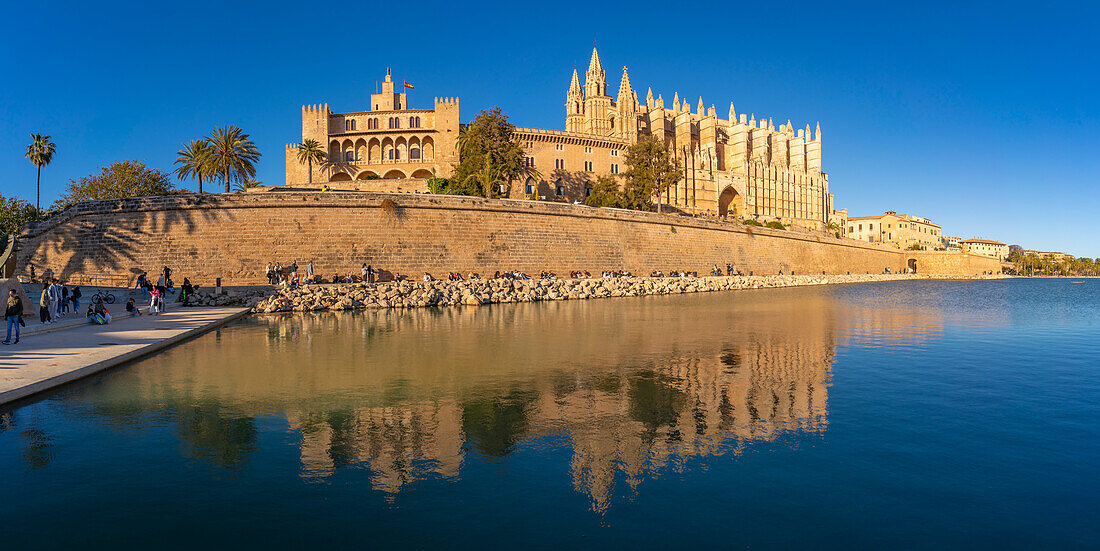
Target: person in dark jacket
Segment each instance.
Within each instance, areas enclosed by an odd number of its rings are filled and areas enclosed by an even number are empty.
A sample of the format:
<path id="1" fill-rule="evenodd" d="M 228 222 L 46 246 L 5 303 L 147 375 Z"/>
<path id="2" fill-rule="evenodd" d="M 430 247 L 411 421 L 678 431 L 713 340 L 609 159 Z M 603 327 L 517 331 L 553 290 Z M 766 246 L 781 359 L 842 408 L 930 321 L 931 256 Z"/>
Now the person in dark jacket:
<path id="1" fill-rule="evenodd" d="M 9 290 L 9 295 L 6 302 L 5 317 L 7 321 L 7 331 L 6 338 L 2 344 L 18 344 L 20 335 L 20 327 L 21 319 L 24 309 L 21 299 L 16 290 L 13 288 Z M 15 339 L 12 343 L 12 330 L 13 326 L 15 330 Z"/>

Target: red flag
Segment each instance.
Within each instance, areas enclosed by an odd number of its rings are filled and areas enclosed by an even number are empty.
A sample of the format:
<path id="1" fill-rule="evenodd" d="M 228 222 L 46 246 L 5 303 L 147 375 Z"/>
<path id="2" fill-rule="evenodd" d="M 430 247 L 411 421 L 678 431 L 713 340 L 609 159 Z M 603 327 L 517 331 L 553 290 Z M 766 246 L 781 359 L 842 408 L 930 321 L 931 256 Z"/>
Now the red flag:
<path id="1" fill-rule="evenodd" d="M 404 81 L 404 87 L 410 89 L 414 89 L 414 86 L 406 81 Z"/>

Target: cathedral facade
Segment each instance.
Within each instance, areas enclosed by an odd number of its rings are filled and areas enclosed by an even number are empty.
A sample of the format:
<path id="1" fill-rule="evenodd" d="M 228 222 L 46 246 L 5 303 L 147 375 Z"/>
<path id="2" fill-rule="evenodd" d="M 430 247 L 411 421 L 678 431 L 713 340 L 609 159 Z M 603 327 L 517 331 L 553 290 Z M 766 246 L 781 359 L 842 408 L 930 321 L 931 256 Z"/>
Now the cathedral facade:
<path id="1" fill-rule="evenodd" d="M 695 108 L 676 93 L 668 106 L 662 96 L 649 90 L 641 103 L 624 66 L 616 97 L 610 96 L 606 73 L 595 47 L 582 83 L 575 68 L 565 98 L 565 131 L 517 127 L 514 136 L 525 149 L 527 165 L 535 168 L 541 176 L 501 187 L 505 196 L 565 202 L 583 201 L 600 175 L 616 176 L 624 170 L 625 150 L 647 136 L 664 144 L 680 162 L 683 174 L 655 202 L 681 212 L 780 222 L 815 229 L 824 229 L 830 222 L 844 228 L 843 212 L 834 211 L 827 173 L 822 171 L 820 125 L 795 129 L 789 120 L 776 127 L 772 120 L 736 112 L 731 102 L 725 118 L 719 116 L 714 105 L 706 107 L 700 98 Z M 380 93 L 372 95 L 370 110 L 351 113 L 332 113 L 326 105 L 303 108 L 303 136 L 328 145 L 329 164 L 314 168 L 313 182 L 448 176 L 458 159 L 457 140 L 460 130 L 457 98 L 436 98 L 434 109 L 409 110 L 406 93 L 397 93 L 388 71 Z M 290 144 L 287 148 L 287 184 L 303 183 L 308 179 Z"/>

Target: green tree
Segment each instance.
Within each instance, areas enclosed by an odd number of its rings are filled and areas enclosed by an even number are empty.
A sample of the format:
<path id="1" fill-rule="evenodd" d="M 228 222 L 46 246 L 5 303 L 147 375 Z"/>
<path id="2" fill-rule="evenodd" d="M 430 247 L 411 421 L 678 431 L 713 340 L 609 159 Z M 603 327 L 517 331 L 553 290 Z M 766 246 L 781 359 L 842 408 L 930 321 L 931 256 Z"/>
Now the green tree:
<path id="1" fill-rule="evenodd" d="M 0 233 L 15 235 L 19 233 L 23 225 L 30 221 L 35 219 L 36 209 L 26 201 L 15 197 L 7 198 L 0 194 Z"/>
<path id="2" fill-rule="evenodd" d="M 313 139 L 307 139 L 297 145 L 297 159 L 300 164 L 304 163 L 307 164 L 308 176 L 308 183 L 312 184 L 312 164 L 315 162 L 320 163 L 324 162 L 326 155 L 320 143 Z"/>
<path id="3" fill-rule="evenodd" d="M 50 136 L 36 133 L 31 134 L 32 141 L 27 148 L 25 156 L 37 169 L 36 184 L 36 193 L 35 214 L 36 220 L 40 209 L 40 176 L 42 167 L 47 166 L 51 162 L 56 150 L 55 144 L 50 140 Z"/>
<path id="4" fill-rule="evenodd" d="M 174 170 L 175 175 L 179 180 L 198 179 L 198 193 L 203 194 L 203 179 L 214 176 L 210 159 L 212 149 L 207 139 L 194 139 L 183 146 L 185 147 L 177 152 L 177 158 L 174 164 L 178 166 Z"/>
<path id="5" fill-rule="evenodd" d="M 166 195 L 175 192 L 169 173 L 147 167 L 143 162 L 130 160 L 117 161 L 106 167 L 102 167 L 99 173 L 83 177 L 78 180 L 70 180 L 66 190 L 52 206 L 57 209 L 64 209 L 78 202 L 90 200 L 149 196 Z"/>
<path id="6" fill-rule="evenodd" d="M 625 165 L 629 167 L 623 174 L 624 184 L 622 190 L 621 207 L 637 210 L 652 210 L 652 198 L 657 198 L 679 180 L 682 168 L 678 159 L 672 155 L 668 148 L 651 136 L 647 136 L 628 148 L 624 160 Z"/>
<path id="7" fill-rule="evenodd" d="M 206 139 L 211 143 L 210 162 L 210 168 L 212 172 L 222 176 L 225 188 L 225 192 L 229 192 L 233 182 L 237 182 L 256 176 L 255 164 L 261 156 L 256 146 L 240 128 L 235 126 L 225 126 L 211 130 L 211 135 Z"/>
<path id="8" fill-rule="evenodd" d="M 612 176 L 600 176 L 594 185 L 591 194 L 585 198 L 584 204 L 597 207 L 615 207 L 617 208 L 621 206 L 622 196 L 619 182 Z"/>
<path id="9" fill-rule="evenodd" d="M 458 142 L 460 161 L 455 170 L 450 188 L 451 194 L 480 195 L 490 198 L 495 194 L 494 183 L 506 183 L 509 189 L 513 180 L 527 176 L 539 177 L 532 167 L 525 166 L 524 150 L 514 138 L 514 127 L 498 106 L 488 110 L 484 110 L 466 127 L 461 131 Z"/>

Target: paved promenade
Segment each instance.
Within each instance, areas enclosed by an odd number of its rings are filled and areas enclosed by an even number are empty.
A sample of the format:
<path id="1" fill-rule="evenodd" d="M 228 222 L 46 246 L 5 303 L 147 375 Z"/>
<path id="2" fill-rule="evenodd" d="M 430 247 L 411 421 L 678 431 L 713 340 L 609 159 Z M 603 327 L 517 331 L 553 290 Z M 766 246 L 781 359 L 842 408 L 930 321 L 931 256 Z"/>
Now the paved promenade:
<path id="1" fill-rule="evenodd" d="M 173 308 L 163 315 L 132 318 L 119 315 L 111 324 L 104 326 L 91 325 L 86 322 L 65 320 L 65 325 L 76 322 L 76 326 L 45 332 L 25 333 L 19 345 L 0 346 L 0 404 L 7 403 L 66 383 L 159 350 L 237 318 L 247 313 L 248 308 Z"/>

